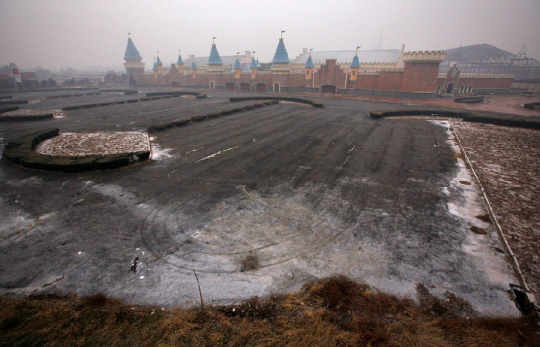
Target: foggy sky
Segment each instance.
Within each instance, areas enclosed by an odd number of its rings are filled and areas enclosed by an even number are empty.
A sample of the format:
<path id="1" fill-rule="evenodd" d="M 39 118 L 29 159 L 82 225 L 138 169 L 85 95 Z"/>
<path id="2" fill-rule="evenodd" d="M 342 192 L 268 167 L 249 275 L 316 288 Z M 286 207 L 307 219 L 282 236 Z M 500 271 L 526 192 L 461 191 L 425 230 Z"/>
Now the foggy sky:
<path id="1" fill-rule="evenodd" d="M 176 63 L 179 48 L 185 61 L 190 53 L 199 56 L 209 56 L 213 36 L 217 36 L 216 44 L 221 55 L 234 55 L 237 51 L 255 50 L 261 62 L 269 62 L 275 52 L 281 29 L 287 30 L 283 39 L 292 60 L 306 47 L 313 47 L 315 51 L 334 50 L 353 50 L 357 44 L 368 50 L 383 32 L 383 48 L 398 49 L 405 43 L 405 51 L 422 50 L 441 50 L 474 44 L 487 43 L 516 54 L 525 42 L 528 56 L 540 59 L 540 1 L 536 0 L 375 0 L 371 1 L 349 0 L 324 1 L 310 0 L 223 0 L 219 1 L 201 0 L 140 1 L 100 0 L 0 0 L 0 66 L 14 61 L 22 69 L 31 69 L 38 65 L 46 68 L 104 66 L 121 70 L 129 32 L 146 65 L 150 69 L 157 50 L 165 66 Z"/>

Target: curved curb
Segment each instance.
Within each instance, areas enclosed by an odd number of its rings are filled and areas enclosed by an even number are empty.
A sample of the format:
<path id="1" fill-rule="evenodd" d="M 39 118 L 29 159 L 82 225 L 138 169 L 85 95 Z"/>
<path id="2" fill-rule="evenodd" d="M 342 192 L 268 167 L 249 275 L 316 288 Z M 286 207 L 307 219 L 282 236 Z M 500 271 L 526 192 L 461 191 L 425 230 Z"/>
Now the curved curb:
<path id="1" fill-rule="evenodd" d="M 524 108 L 532 110 L 540 110 L 540 102 L 534 102 L 532 103 L 527 103 L 523 105 Z"/>
<path id="2" fill-rule="evenodd" d="M 146 129 L 148 133 L 166 130 L 174 127 L 178 127 L 187 125 L 190 123 L 205 121 L 205 120 L 210 119 L 216 118 L 220 116 L 230 115 L 236 113 L 242 112 L 245 110 L 251 110 L 257 107 L 264 107 L 265 105 L 263 102 L 258 104 L 252 104 L 244 106 L 231 109 L 223 110 L 219 112 L 212 112 L 205 115 L 198 116 L 194 116 L 188 119 L 179 120 L 164 124 L 151 126 Z M 270 102 L 266 104 L 268 105 L 276 104 L 278 102 Z"/>
<path id="3" fill-rule="evenodd" d="M 39 143 L 47 139 L 57 136 L 59 132 L 58 127 L 40 131 L 23 136 L 9 142 L 5 147 L 4 156 L 12 162 L 27 168 L 43 170 L 68 172 L 73 173 L 87 171 L 114 169 L 126 166 L 142 161 L 147 160 L 150 156 L 150 151 L 141 151 L 117 154 L 105 155 L 77 156 L 50 156 L 39 153 L 33 150 Z"/>
<path id="4" fill-rule="evenodd" d="M 54 118 L 54 114 L 52 113 L 45 113 L 47 114 L 33 115 L 14 115 L 12 116 L 0 115 L 0 121 L 32 121 L 50 119 Z"/>
<path id="5" fill-rule="evenodd" d="M 124 93 L 124 95 L 126 95 L 135 94 L 139 92 L 138 90 L 128 89 L 99 89 L 99 93 Z"/>
<path id="6" fill-rule="evenodd" d="M 454 102 L 461 103 L 482 103 L 484 100 L 485 99 L 481 96 L 469 96 L 467 97 L 458 97 L 454 98 Z"/>
<path id="7" fill-rule="evenodd" d="M 194 96 L 198 99 L 206 98 L 208 94 L 204 93 L 189 91 L 172 91 L 168 92 L 166 91 L 164 92 L 154 92 L 146 93 L 147 98 L 148 97 L 159 96 L 167 96 L 178 97 L 184 95 L 189 95 Z"/>
<path id="8" fill-rule="evenodd" d="M 9 107 L 4 107 L 0 108 L 0 114 L 19 110 L 19 106 L 7 106 Z"/>
<path id="9" fill-rule="evenodd" d="M 28 104 L 28 100 L 16 99 L 4 99 L 0 101 L 0 106 L 5 105 L 25 104 Z"/>
<path id="10" fill-rule="evenodd" d="M 462 121 L 508 126 L 532 129 L 540 129 L 540 118 L 527 117 L 514 115 L 494 114 L 488 113 L 472 112 L 445 110 L 427 109 L 415 110 L 393 110 L 371 111 L 370 114 L 371 118 L 375 119 L 379 119 L 387 117 L 400 116 L 439 116 L 457 118 L 461 118 L 464 120 Z"/>
<path id="11" fill-rule="evenodd" d="M 310 105 L 318 108 L 322 108 L 325 106 L 321 103 L 313 100 L 301 98 L 293 97 L 288 97 L 268 96 L 253 96 L 249 97 L 231 97 L 229 102 L 250 101 L 260 100 L 262 101 L 266 100 L 273 101 L 286 101 L 302 103 Z"/>
<path id="12" fill-rule="evenodd" d="M 72 110 L 79 109 L 82 107 L 79 105 L 75 105 L 77 106 L 67 106 L 62 108 L 63 111 L 68 110 Z"/>
<path id="13" fill-rule="evenodd" d="M 152 132 L 161 131 L 175 127 L 179 127 L 184 126 L 191 122 L 191 119 L 180 119 L 182 120 L 177 120 L 166 124 L 160 125 L 156 125 L 148 127 L 147 132 Z"/>
<path id="14" fill-rule="evenodd" d="M 200 122 L 205 120 L 209 117 L 205 116 L 193 116 L 195 117 L 191 117 L 191 121 L 194 122 Z"/>
<path id="15" fill-rule="evenodd" d="M 148 93 L 146 97 L 142 97 L 138 99 L 132 99 L 115 101 L 77 105 L 61 107 L 63 111 L 80 109 L 96 107 L 103 107 L 118 104 L 141 102 L 153 100 L 157 100 L 170 98 L 179 96 L 181 95 L 173 95 L 169 93 L 164 94 L 158 93 Z M 193 95 L 197 94 L 196 96 L 198 99 L 206 97 L 206 94 L 193 92 L 179 92 L 183 95 Z M 160 95 L 148 96 L 150 94 L 158 94 Z M 61 96 L 56 96 L 52 98 L 60 97 Z M 11 109 L 8 111 L 12 111 Z"/>

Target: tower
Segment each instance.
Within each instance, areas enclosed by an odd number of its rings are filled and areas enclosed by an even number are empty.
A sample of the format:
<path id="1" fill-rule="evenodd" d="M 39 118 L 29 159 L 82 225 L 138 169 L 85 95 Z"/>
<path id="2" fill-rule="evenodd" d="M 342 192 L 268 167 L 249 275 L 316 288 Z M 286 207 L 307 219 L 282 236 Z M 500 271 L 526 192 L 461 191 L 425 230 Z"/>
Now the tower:
<path id="1" fill-rule="evenodd" d="M 358 55 L 357 53 L 358 49 L 357 47 L 356 53 L 350 65 L 351 71 L 350 80 L 351 82 L 355 82 L 357 79 L 360 66 Z"/>
<path id="2" fill-rule="evenodd" d="M 179 54 L 177 62 L 177 67 L 179 72 L 182 73 L 183 73 L 183 70 L 184 62 L 180 54 L 180 50 L 179 53 Z"/>
<path id="3" fill-rule="evenodd" d="M 306 71 L 305 80 L 307 81 L 311 81 L 313 78 L 313 71 L 314 65 L 312 61 L 311 54 L 311 49 L 307 60 L 305 66 L 305 73 Z"/>
<path id="4" fill-rule="evenodd" d="M 154 62 L 152 70 L 154 74 L 154 78 L 156 78 L 157 80 L 158 74 L 158 68 L 156 63 L 156 59 L 154 57 Z"/>
<path id="5" fill-rule="evenodd" d="M 163 64 L 160 59 L 159 56 L 159 52 L 157 52 L 157 61 L 156 63 L 157 67 L 157 71 L 158 75 L 161 75 L 162 73 L 162 68 Z"/>
<path id="6" fill-rule="evenodd" d="M 286 31 L 282 30 L 278 45 L 274 56 L 272 62 L 273 66 L 272 67 L 272 73 L 287 73 L 291 70 L 289 66 L 290 60 L 287 51 L 285 47 L 282 34 Z"/>
<path id="7" fill-rule="evenodd" d="M 210 55 L 207 63 L 208 67 L 208 73 L 219 73 L 223 72 L 223 63 L 216 46 L 215 42 L 213 42 L 211 49 Z M 215 37 L 214 36 L 213 41 L 217 38 Z"/>
<path id="8" fill-rule="evenodd" d="M 131 35 L 128 33 L 128 41 L 124 57 L 125 62 L 124 65 L 128 79 L 130 85 L 135 85 L 141 81 L 141 77 L 144 73 L 145 64 L 142 62 L 142 58 L 139 53 L 132 40 L 129 36 Z"/>
<path id="9" fill-rule="evenodd" d="M 251 78 L 252 80 L 256 79 L 256 75 L 258 67 L 258 63 L 256 62 L 254 56 L 250 65 L 251 73 Z"/>
<path id="10" fill-rule="evenodd" d="M 237 58 L 234 65 L 235 75 L 235 79 L 239 80 L 241 77 L 242 66 L 241 65 L 238 58 Z"/>
<path id="11" fill-rule="evenodd" d="M 434 97 L 437 89 L 437 85 L 439 65 L 446 58 L 446 51 L 426 51 L 424 52 L 404 52 L 403 54 L 404 70 L 400 90 L 402 92 L 420 95 L 420 94 L 424 94 L 428 97 Z"/>
<path id="12" fill-rule="evenodd" d="M 194 80 L 196 77 L 198 68 L 194 60 L 193 60 L 191 65 L 192 77 Z"/>

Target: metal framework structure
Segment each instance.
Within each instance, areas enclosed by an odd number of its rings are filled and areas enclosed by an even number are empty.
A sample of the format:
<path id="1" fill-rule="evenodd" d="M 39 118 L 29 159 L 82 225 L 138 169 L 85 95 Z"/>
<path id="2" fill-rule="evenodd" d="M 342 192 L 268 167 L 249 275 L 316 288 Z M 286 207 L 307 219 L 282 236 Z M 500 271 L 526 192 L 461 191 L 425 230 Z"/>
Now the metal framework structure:
<path id="1" fill-rule="evenodd" d="M 449 69 L 455 65 L 462 73 L 503 74 L 511 74 L 515 76 L 515 82 L 536 83 L 540 83 L 540 64 L 538 60 L 526 57 L 525 44 L 521 49 L 517 55 L 508 52 L 488 44 L 474 45 L 456 48 L 447 50 L 447 55 L 445 60 L 440 64 L 439 73 L 446 73 Z"/>

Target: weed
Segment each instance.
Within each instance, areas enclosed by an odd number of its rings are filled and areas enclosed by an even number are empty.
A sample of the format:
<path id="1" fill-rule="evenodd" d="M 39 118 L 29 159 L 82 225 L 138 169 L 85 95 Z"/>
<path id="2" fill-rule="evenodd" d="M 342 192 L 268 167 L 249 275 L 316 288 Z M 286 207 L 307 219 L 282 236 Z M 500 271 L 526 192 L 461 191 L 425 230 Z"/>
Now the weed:
<path id="1" fill-rule="evenodd" d="M 73 295 L 65 297 L 41 296 L 22 298 L 0 297 L 0 346 L 64 345 L 151 346 L 234 346 L 238 345 L 261 346 L 355 346 L 360 345 L 383 346 L 489 346 L 493 345 L 516 346 L 539 346 L 540 342 L 537 323 L 531 318 L 503 318 L 481 317 L 475 313 L 468 302 L 448 292 L 441 298 L 434 297 L 422 283 L 417 286 L 419 306 L 407 297 L 400 298 L 381 292 L 365 284 L 359 284 L 342 275 L 307 283 L 300 291 L 286 295 L 272 295 L 268 298 L 254 297 L 238 305 L 224 306 L 205 306 L 205 310 L 176 308 L 163 311 L 155 307 L 127 305 L 116 299 L 111 299 L 102 294 L 81 298 Z"/>

